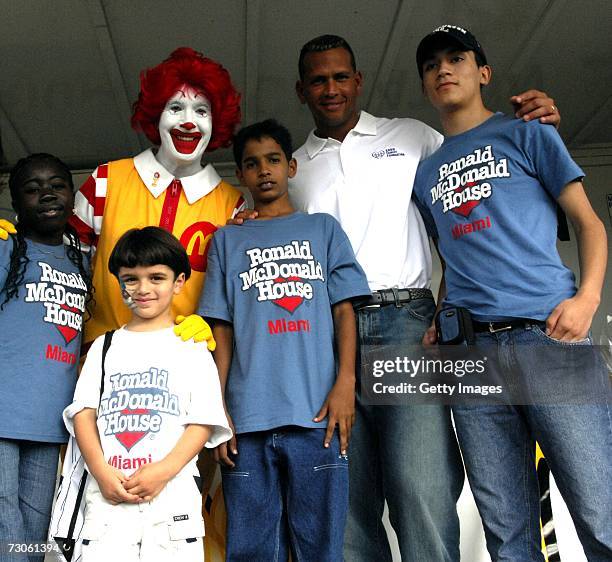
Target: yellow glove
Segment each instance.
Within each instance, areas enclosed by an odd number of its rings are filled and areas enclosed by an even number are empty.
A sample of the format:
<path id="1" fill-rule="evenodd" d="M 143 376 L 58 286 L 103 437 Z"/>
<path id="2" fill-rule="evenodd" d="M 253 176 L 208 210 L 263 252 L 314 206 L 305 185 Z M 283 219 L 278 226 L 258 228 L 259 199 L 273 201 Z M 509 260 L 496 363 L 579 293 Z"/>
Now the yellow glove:
<path id="1" fill-rule="evenodd" d="M 214 351 L 216 347 L 216 342 L 213 336 L 212 331 L 208 323 L 200 316 L 193 314 L 186 317 L 181 315 L 176 316 L 175 322 L 177 325 L 174 329 L 174 333 L 184 341 L 191 339 L 197 343 L 206 341 L 209 351 Z"/>
<path id="2" fill-rule="evenodd" d="M 12 223 L 4 219 L 0 219 L 0 239 L 4 240 L 8 239 L 9 234 L 15 234 L 17 231 Z"/>

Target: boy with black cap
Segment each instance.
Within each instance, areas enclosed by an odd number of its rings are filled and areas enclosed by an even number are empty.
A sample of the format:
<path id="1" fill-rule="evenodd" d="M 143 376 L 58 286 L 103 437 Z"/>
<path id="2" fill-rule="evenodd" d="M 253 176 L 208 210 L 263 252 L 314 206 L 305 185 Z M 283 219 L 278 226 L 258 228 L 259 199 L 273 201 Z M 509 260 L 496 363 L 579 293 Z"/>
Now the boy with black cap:
<path id="1" fill-rule="evenodd" d="M 589 329 L 600 299 L 607 257 L 605 228 L 589 204 L 581 182 L 584 173 L 571 159 L 556 130 L 491 112 L 484 105 L 480 89 L 491 81 L 491 71 L 481 45 L 469 31 L 457 26 L 443 25 L 424 38 L 417 49 L 417 63 L 425 94 L 439 113 L 446 138 L 438 151 L 420 163 L 413 190 L 431 237 L 435 238 L 445 266 L 444 306 L 461 307 L 470 312 L 477 345 L 495 345 L 506 360 L 504 372 L 544 387 L 557 376 L 578 377 L 603 397 L 598 405 L 536 404 L 525 406 L 453 406 L 455 423 L 470 483 L 484 524 L 488 550 L 493 560 L 544 560 L 540 547 L 538 486 L 534 467 L 535 439 L 539 442 L 571 513 L 589 560 L 611 560 L 612 554 L 612 430 L 609 409 L 609 383 L 602 362 L 591 362 L 578 376 L 563 360 L 568 346 L 590 346 Z M 556 248 L 556 202 L 562 207 L 574 226 L 580 252 L 581 283 L 577 290 L 572 272 L 562 264 Z M 535 346 L 558 346 L 558 350 L 545 356 L 554 360 L 543 363 L 534 352 Z M 436 343 L 437 335 L 433 325 L 423 338 L 426 343 Z M 485 461 L 494 451 L 498 462 Z"/>

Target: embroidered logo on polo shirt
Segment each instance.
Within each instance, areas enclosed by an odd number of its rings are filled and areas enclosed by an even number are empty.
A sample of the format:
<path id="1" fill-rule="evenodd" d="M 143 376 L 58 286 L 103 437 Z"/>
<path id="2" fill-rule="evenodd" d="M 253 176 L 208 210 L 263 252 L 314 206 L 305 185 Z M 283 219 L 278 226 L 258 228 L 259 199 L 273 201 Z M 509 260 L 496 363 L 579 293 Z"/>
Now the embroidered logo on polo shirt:
<path id="1" fill-rule="evenodd" d="M 378 150 L 371 152 L 371 156 L 376 159 L 381 159 L 386 157 L 405 156 L 405 153 L 399 151 L 394 147 L 389 147 Z"/>

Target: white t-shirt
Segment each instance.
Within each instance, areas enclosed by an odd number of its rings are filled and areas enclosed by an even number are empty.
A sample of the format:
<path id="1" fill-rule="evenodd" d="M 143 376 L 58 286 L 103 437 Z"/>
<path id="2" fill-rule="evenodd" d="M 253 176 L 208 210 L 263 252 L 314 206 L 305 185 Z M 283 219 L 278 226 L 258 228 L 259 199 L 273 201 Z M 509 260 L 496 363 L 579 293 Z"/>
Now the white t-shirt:
<path id="1" fill-rule="evenodd" d="M 438 149 L 443 139 L 439 133 L 421 122 L 409 118 L 395 119 L 376 118 L 362 110 L 358 123 L 348 134 L 342 143 L 330 138 L 322 140 L 311 132 L 305 144 L 296 151 L 294 156 L 298 162 L 297 174 L 290 183 L 289 194 L 294 207 L 309 213 L 322 212 L 331 214 L 339 221 L 349 238 L 358 261 L 365 271 L 371 290 L 399 287 L 429 287 L 431 278 L 431 256 L 427 234 L 419 212 L 411 200 L 414 179 L 418 163 Z"/>
<path id="2" fill-rule="evenodd" d="M 169 328 L 151 332 L 135 332 L 122 328 L 115 332 L 106 357 L 104 391 L 100 401 L 101 359 L 104 336 L 98 337 L 92 345 L 77 383 L 73 403 L 64 410 L 64 421 L 70 433 L 74 435 L 73 416 L 84 408 L 98 408 L 97 425 L 105 460 L 129 476 L 142 465 L 162 460 L 174 447 L 188 424 L 210 425 L 213 430 L 206 446 L 212 448 L 229 439 L 231 434 L 223 407 L 217 369 L 205 344 L 190 341 L 184 342 Z M 196 457 L 180 471 L 197 476 Z"/>

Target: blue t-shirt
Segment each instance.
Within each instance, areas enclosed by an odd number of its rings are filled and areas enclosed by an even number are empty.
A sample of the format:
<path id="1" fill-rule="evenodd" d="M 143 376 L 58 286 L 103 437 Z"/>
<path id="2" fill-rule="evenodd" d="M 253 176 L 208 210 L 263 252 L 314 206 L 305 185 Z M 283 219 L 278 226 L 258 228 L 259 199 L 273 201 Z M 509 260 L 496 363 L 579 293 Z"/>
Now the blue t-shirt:
<path id="1" fill-rule="evenodd" d="M 573 161 L 554 127 L 542 125 L 536 121 L 526 122 L 497 113 L 480 125 L 464 133 L 445 139 L 440 149 L 420 163 L 415 180 L 414 194 L 430 235 L 437 239 L 440 252 L 446 263 L 447 305 L 466 307 L 478 321 L 490 321 L 518 318 L 545 320 L 559 302 L 573 296 L 576 291 L 574 275 L 561 261 L 556 246 L 557 219 L 555 202 L 565 185 L 583 177 L 584 173 Z"/>
<path id="2" fill-rule="evenodd" d="M 297 212 L 288 216 L 269 220 L 246 221 L 242 226 L 228 226 L 216 232 L 208 255 L 207 278 L 198 311 L 202 316 L 232 322 L 234 333 L 234 350 L 225 396 L 237 433 L 266 430 L 287 425 L 307 427 L 320 427 L 326 423 L 312 421 L 335 382 L 334 331 L 331 306 L 341 301 L 370 294 L 365 274 L 355 259 L 349 240 L 336 220 L 325 214 L 308 215 Z"/>
<path id="3" fill-rule="evenodd" d="M 0 333 L 2 337 L 0 348 L 0 437 L 54 443 L 65 443 L 68 436 L 62 420 L 62 411 L 71 402 L 76 382 L 86 290 L 86 286 L 77 268 L 68 258 L 65 246 L 48 246 L 27 240 L 27 255 L 29 259 L 23 280 L 20 284 L 18 297 L 8 301 L 0 312 Z M 0 290 L 5 284 L 13 245 L 11 241 L 0 243 Z M 5 300 L 6 292 L 1 292 L 0 303 Z"/>

